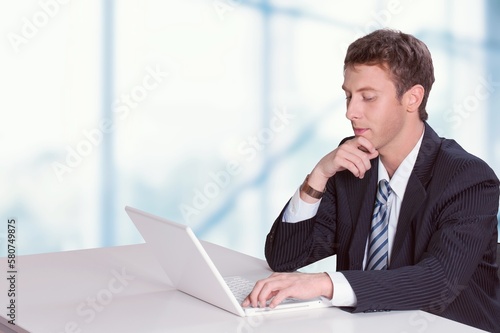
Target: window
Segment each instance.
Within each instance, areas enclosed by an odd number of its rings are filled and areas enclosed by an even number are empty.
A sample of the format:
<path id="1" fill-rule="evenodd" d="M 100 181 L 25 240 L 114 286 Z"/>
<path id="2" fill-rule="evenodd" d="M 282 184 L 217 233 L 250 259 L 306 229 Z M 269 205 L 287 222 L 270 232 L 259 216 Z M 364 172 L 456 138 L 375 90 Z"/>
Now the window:
<path id="1" fill-rule="evenodd" d="M 11 3 L 0 13 L 7 41 L 2 46 L 3 97 L 1 152 L 6 158 L 3 164 L 0 213 L 6 218 L 15 216 L 21 225 L 18 240 L 21 254 L 140 242 L 140 237 L 123 209 L 127 204 L 192 226 L 199 237 L 262 258 L 265 236 L 273 220 L 316 162 L 352 131 L 345 115 L 345 103 L 341 87 L 343 58 L 349 42 L 375 29 L 390 26 L 413 34 L 425 41 L 433 54 L 437 78 L 428 105 L 431 125 L 442 135 L 453 138 L 472 153 L 484 159 L 500 174 L 500 140 L 493 127 L 498 121 L 499 40 L 492 32 L 498 30 L 499 5 L 491 1 L 470 2 L 432 1 L 353 1 L 343 4 L 315 1 L 148 0 L 67 2 L 60 0 L 48 0 L 37 3 Z"/>

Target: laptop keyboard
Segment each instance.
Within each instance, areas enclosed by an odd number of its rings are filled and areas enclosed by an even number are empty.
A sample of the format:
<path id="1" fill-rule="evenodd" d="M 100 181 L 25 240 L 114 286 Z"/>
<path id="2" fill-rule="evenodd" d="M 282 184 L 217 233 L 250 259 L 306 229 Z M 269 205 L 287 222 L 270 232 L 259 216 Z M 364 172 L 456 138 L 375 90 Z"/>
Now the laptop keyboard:
<path id="1" fill-rule="evenodd" d="M 249 295 L 253 288 L 255 283 L 243 277 L 239 276 L 232 276 L 228 277 L 224 277 L 224 279 L 229 288 L 239 303 L 241 304 L 245 298 Z"/>

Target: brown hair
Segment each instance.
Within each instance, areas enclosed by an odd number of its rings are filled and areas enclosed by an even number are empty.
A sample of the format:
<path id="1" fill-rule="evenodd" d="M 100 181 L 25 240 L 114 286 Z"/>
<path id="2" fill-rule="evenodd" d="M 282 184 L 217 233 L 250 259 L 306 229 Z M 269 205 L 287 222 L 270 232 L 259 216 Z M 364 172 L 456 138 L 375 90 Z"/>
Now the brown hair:
<path id="1" fill-rule="evenodd" d="M 425 121 L 428 117 L 426 110 L 426 103 L 435 78 L 431 55 L 427 47 L 423 42 L 411 35 L 398 31 L 386 29 L 381 29 L 371 33 L 354 41 L 348 48 L 344 62 L 344 70 L 349 66 L 353 66 L 361 64 L 370 65 L 381 65 L 387 68 L 396 88 L 396 93 L 399 100 L 402 98 L 403 94 L 416 84 L 422 85 L 424 89 L 424 96 L 421 104 L 419 108 L 419 115 L 421 120 Z"/>

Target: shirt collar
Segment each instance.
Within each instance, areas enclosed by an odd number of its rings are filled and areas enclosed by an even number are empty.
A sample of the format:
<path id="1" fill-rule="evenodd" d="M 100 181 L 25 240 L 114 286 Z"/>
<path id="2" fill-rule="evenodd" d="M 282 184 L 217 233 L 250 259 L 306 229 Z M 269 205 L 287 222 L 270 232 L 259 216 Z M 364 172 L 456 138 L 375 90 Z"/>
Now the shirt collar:
<path id="1" fill-rule="evenodd" d="M 394 194 L 401 200 L 402 200 L 408 181 L 416 161 L 418 154 L 423 138 L 425 130 L 425 126 L 422 134 L 418 141 L 414 147 L 401 163 L 390 180 L 386 169 L 379 157 L 378 177 L 378 181 L 385 179 L 389 181 L 389 184 Z"/>

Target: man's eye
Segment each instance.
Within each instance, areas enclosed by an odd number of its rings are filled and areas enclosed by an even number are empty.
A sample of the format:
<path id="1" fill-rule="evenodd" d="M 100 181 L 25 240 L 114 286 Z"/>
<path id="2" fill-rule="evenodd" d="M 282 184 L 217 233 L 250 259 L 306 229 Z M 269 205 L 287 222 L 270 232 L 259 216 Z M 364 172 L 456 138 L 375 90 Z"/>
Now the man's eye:
<path id="1" fill-rule="evenodd" d="M 365 101 L 369 101 L 367 102 L 375 100 L 375 96 L 363 96 L 363 100 Z"/>

